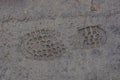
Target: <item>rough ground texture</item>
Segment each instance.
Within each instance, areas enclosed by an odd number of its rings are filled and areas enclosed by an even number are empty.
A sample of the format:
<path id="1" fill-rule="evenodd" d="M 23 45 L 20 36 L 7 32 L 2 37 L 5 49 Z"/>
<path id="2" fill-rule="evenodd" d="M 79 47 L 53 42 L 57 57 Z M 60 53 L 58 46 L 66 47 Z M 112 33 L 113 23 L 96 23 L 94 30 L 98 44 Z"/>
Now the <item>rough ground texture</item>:
<path id="1" fill-rule="evenodd" d="M 120 0 L 0 0 L 0 80 L 120 80 L 120 25 L 119 21 L 120 21 Z"/>

